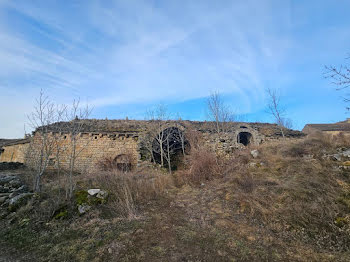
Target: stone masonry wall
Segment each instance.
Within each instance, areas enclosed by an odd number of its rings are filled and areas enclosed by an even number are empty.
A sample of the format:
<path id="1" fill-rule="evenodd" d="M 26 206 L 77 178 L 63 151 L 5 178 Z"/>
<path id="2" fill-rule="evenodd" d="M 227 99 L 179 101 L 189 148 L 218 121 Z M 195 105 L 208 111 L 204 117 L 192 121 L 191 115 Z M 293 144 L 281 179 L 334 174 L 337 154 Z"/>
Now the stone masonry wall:
<path id="1" fill-rule="evenodd" d="M 131 156 L 132 164 L 135 166 L 139 157 L 138 146 L 138 137 L 119 134 L 101 134 L 83 133 L 78 136 L 76 148 L 77 156 L 75 164 L 75 171 L 82 172 L 96 168 L 100 160 L 107 158 L 113 159 L 120 155 L 126 154 Z M 69 169 L 69 164 L 71 152 L 71 139 L 69 135 L 65 134 L 50 134 L 50 139 L 52 139 L 55 135 L 59 144 L 60 151 L 58 159 L 61 168 L 65 169 Z M 32 142 L 29 148 L 29 152 L 25 163 L 30 167 L 34 167 L 37 162 L 37 159 L 40 153 L 41 138 L 39 134 L 35 134 L 33 138 Z M 57 157 L 57 150 L 54 150 L 50 156 L 49 167 L 56 168 L 58 164 Z"/>
<path id="2" fill-rule="evenodd" d="M 249 134 L 249 141 L 247 144 L 254 146 L 266 142 L 280 139 L 282 137 L 280 128 L 273 124 L 234 122 L 226 124 L 224 132 L 217 133 L 213 122 L 185 121 L 164 121 L 162 124 L 156 121 L 122 120 L 76 120 L 84 122 L 84 127 L 78 136 L 76 149 L 77 155 L 75 166 L 76 171 L 83 172 L 95 168 L 100 161 L 107 158 L 112 160 L 119 156 L 124 155 L 131 156 L 131 164 L 135 166 L 142 160 L 151 160 L 144 153 L 144 139 L 149 140 L 149 135 L 148 130 L 152 130 L 153 126 L 161 124 L 163 128 L 176 127 L 183 131 L 192 130 L 201 133 L 204 139 L 206 146 L 218 154 L 228 154 L 232 152 L 236 149 L 244 147 L 240 140 L 243 133 Z M 0 161 L 16 161 L 23 162 L 30 167 L 35 167 L 40 153 L 41 138 L 39 129 L 30 140 L 32 141 L 28 144 L 8 146 L 4 147 L 4 152 L 0 157 Z M 50 157 L 49 167 L 52 168 L 58 167 L 58 160 L 60 168 L 67 169 L 69 165 L 71 150 L 71 138 L 68 132 L 55 132 L 55 130 L 64 130 L 64 126 L 70 124 L 58 122 L 49 127 L 50 132 L 48 140 L 58 142 L 60 150 L 59 157 L 56 157 L 57 151 L 53 150 Z M 285 129 L 284 132 L 287 139 L 304 137 L 304 134 L 298 131 Z"/>
<path id="3" fill-rule="evenodd" d="M 24 163 L 25 161 L 25 157 L 29 144 L 27 143 L 23 144 L 21 144 L 11 145 L 3 147 L 3 151 L 0 155 L 0 162 L 17 162 Z"/>

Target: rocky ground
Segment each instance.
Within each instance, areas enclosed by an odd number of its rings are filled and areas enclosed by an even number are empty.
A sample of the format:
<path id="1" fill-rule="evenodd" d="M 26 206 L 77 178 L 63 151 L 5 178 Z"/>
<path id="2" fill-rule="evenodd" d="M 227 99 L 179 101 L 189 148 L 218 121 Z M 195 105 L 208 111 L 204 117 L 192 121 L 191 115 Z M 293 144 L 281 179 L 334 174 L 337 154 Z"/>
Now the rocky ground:
<path id="1" fill-rule="evenodd" d="M 9 220 L 8 216 L 12 213 L 18 208 L 23 205 L 25 205 L 28 200 L 35 195 L 28 190 L 28 186 L 23 183 L 20 178 L 21 174 L 13 172 L 0 171 L 0 207 L 1 205 L 0 214 L 0 218 L 5 217 Z"/>
<path id="2" fill-rule="evenodd" d="M 0 210 L 6 213 L 0 221 L 0 261 L 202 261 L 350 261 L 350 145 L 338 145 L 314 139 L 291 144 L 268 145 L 239 152 L 229 163 L 224 172 L 211 180 L 207 180 L 195 185 L 183 182 L 178 182 L 165 187 L 162 194 L 157 194 L 140 202 L 136 201 L 137 195 L 143 193 L 131 187 L 120 193 L 132 196 L 124 207 L 132 209 L 134 204 L 135 209 L 131 217 L 110 211 L 115 208 L 113 187 L 92 188 L 89 182 L 79 184 L 72 207 L 62 206 L 58 209 L 53 208 L 58 192 L 57 187 L 52 186 L 39 197 L 25 188 L 21 170 L 0 171 L 0 189 L 4 197 Z M 174 174 L 174 178 L 181 175 L 181 170 Z M 146 188 L 146 181 L 142 180 L 142 188 Z M 53 179 L 52 184 L 56 185 L 57 181 Z M 139 179 L 136 175 L 131 181 Z M 164 172 L 163 176 L 170 176 Z"/>

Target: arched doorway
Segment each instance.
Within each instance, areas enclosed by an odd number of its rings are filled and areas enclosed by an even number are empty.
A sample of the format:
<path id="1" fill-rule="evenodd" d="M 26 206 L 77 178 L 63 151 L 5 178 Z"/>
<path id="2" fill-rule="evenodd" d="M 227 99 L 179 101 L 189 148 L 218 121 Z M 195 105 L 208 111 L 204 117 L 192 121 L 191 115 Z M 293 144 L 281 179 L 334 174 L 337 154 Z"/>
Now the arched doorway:
<path id="1" fill-rule="evenodd" d="M 120 171 L 127 172 L 131 170 L 132 168 L 132 163 L 130 155 L 124 154 L 122 154 L 115 157 L 114 161 L 116 169 Z"/>
<path id="2" fill-rule="evenodd" d="M 161 131 L 154 139 L 152 145 L 153 157 L 154 161 L 161 165 L 163 161 L 163 166 L 168 166 L 170 162 L 171 169 L 176 169 L 183 156 L 185 152 L 189 148 L 189 144 L 185 137 L 183 132 L 179 128 L 175 127 L 168 127 Z"/>
<path id="3" fill-rule="evenodd" d="M 238 132 L 237 138 L 237 142 L 244 145 L 245 146 L 249 145 L 251 142 L 252 138 L 252 134 L 248 132 L 240 132 L 239 134 Z"/>

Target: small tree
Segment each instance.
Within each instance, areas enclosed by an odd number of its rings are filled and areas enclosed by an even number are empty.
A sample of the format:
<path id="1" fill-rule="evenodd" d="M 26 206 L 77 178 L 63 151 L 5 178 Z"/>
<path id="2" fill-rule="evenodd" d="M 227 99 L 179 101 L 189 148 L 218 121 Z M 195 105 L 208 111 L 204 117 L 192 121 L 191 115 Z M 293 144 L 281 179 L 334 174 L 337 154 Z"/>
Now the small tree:
<path id="1" fill-rule="evenodd" d="M 273 116 L 277 125 L 279 126 L 282 134 L 283 139 L 285 136 L 283 128 L 287 128 L 291 127 L 291 120 L 287 118 L 283 117 L 285 116 L 285 109 L 282 107 L 281 102 L 280 95 L 276 89 L 267 88 L 266 91 L 268 98 L 267 106 L 268 110 L 267 112 Z"/>
<path id="2" fill-rule="evenodd" d="M 67 172 L 66 198 L 72 198 L 74 190 L 73 175 L 75 168 L 76 161 L 80 154 L 87 146 L 88 142 L 84 144 L 80 144 L 78 151 L 77 146 L 77 142 L 84 126 L 86 119 L 91 115 L 91 110 L 87 104 L 84 108 L 80 106 L 80 100 L 74 100 L 72 106 L 66 112 L 66 116 L 67 124 L 65 130 L 69 135 L 70 142 L 69 145 L 69 155 L 68 160 L 69 166 Z"/>
<path id="3" fill-rule="evenodd" d="M 178 139 L 181 143 L 181 148 L 183 156 L 185 157 L 185 149 L 187 141 L 185 136 L 185 132 L 181 131 L 180 129 L 181 127 L 182 119 L 179 113 L 178 113 L 176 118 L 177 118 L 176 124 L 175 124 L 179 131 L 178 132 Z"/>
<path id="4" fill-rule="evenodd" d="M 57 137 L 51 134 L 55 131 L 51 125 L 55 122 L 61 120 L 63 115 L 63 109 L 59 109 L 45 94 L 43 90 L 41 90 L 39 95 L 34 106 L 34 110 L 28 117 L 29 122 L 31 126 L 35 131 L 34 139 L 40 140 L 35 145 L 31 145 L 30 152 L 31 159 L 35 170 L 34 179 L 34 191 L 40 192 L 41 188 L 41 179 L 45 172 L 50 162 L 50 158 L 54 151 L 58 146 Z"/>
<path id="5" fill-rule="evenodd" d="M 149 110 L 147 113 L 147 118 L 151 121 L 149 131 L 148 137 L 145 138 L 145 144 L 150 152 L 151 155 L 154 161 L 154 150 L 158 150 L 160 152 L 156 152 L 159 154 L 160 158 L 161 166 L 164 166 L 164 160 L 165 154 L 164 149 L 162 145 L 167 142 L 166 141 L 166 136 L 164 132 L 165 126 L 165 122 L 168 118 L 167 109 L 163 104 L 159 104 L 156 108 L 155 110 Z M 155 146 L 154 143 L 155 142 L 160 146 Z"/>
<path id="6" fill-rule="evenodd" d="M 209 120 L 214 121 L 215 125 L 215 129 L 218 134 L 223 131 L 226 131 L 228 122 L 233 122 L 235 118 L 234 115 L 230 109 L 225 105 L 223 100 L 222 97 L 219 92 L 214 92 L 208 97 L 207 102 L 207 107 Z"/>
<path id="7" fill-rule="evenodd" d="M 62 131 L 64 131 L 65 125 L 56 125 L 55 128 L 55 132 L 52 133 L 55 143 L 55 152 L 56 166 L 57 176 L 59 177 L 61 174 L 61 155 L 64 153 L 65 149 L 62 145 Z M 55 122 L 57 123 L 63 120 L 65 117 L 67 110 L 67 106 L 63 104 L 59 106 L 56 106 L 57 110 L 55 111 L 57 112 Z"/>
<path id="8" fill-rule="evenodd" d="M 325 66 L 326 71 L 325 73 L 325 77 L 331 79 L 333 84 L 337 86 L 337 91 L 346 89 L 350 87 L 350 67 L 346 65 L 342 65 L 338 67 L 332 66 Z M 347 97 L 344 97 L 344 101 L 348 103 L 349 101 L 350 103 L 350 97 L 349 99 L 350 94 L 346 94 Z M 346 107 L 347 110 L 350 110 L 350 107 Z"/>

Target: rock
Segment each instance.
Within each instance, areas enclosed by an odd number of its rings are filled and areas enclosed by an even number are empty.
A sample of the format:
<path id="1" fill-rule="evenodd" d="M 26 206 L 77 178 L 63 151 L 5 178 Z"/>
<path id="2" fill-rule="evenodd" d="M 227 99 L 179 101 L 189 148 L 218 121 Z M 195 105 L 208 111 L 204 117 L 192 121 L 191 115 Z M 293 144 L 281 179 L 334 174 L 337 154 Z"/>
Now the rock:
<path id="1" fill-rule="evenodd" d="M 17 176 L 2 176 L 4 177 L 0 177 L 0 185 L 4 185 L 17 178 L 15 177 Z"/>
<path id="2" fill-rule="evenodd" d="M 10 199 L 9 204 L 9 209 L 10 211 L 14 211 L 20 206 L 25 204 L 30 197 L 34 195 L 33 193 L 23 193 L 21 194 L 16 196 Z"/>
<path id="3" fill-rule="evenodd" d="M 5 196 L 1 197 L 0 198 L 0 204 L 1 206 L 4 202 L 5 204 L 5 201 L 9 198 Z"/>
<path id="4" fill-rule="evenodd" d="M 2 193 L 6 193 L 10 192 L 10 189 L 8 187 L 0 186 L 0 195 Z"/>
<path id="5" fill-rule="evenodd" d="M 256 150 L 252 150 L 251 153 L 252 157 L 253 155 L 253 158 L 257 158 L 259 155 L 259 151 L 255 149 Z"/>
<path id="6" fill-rule="evenodd" d="M 78 208 L 79 214 L 81 214 L 81 215 L 86 213 L 87 212 L 91 209 L 91 206 L 90 206 L 86 204 L 81 204 L 83 205 L 79 205 Z"/>
<path id="7" fill-rule="evenodd" d="M 345 150 L 347 151 L 342 152 L 342 154 L 345 158 L 346 157 L 350 158 L 350 149 Z"/>
<path id="8" fill-rule="evenodd" d="M 8 184 L 12 187 L 17 188 L 21 186 L 22 185 L 21 181 L 17 179 L 15 179 L 11 180 Z"/>
<path id="9" fill-rule="evenodd" d="M 101 193 L 101 189 L 90 189 L 87 191 L 89 195 L 93 196 L 99 193 L 100 191 Z"/>
<path id="10" fill-rule="evenodd" d="M 341 161 L 341 155 L 339 154 L 335 154 L 331 155 L 332 160 Z"/>
<path id="11" fill-rule="evenodd" d="M 13 198 L 21 194 L 21 192 L 17 192 L 15 191 L 11 193 L 10 193 L 9 197 L 12 198 Z"/>
<path id="12" fill-rule="evenodd" d="M 0 210 L 0 219 L 2 219 L 6 218 L 8 214 L 9 214 L 7 210 Z"/>
<path id="13" fill-rule="evenodd" d="M 108 196 L 108 192 L 101 190 L 96 194 L 96 196 L 97 198 L 105 200 Z"/>
<path id="14" fill-rule="evenodd" d="M 21 186 L 14 191 L 14 192 L 19 193 L 23 193 L 28 191 L 28 187 L 25 185 L 23 185 Z"/>

